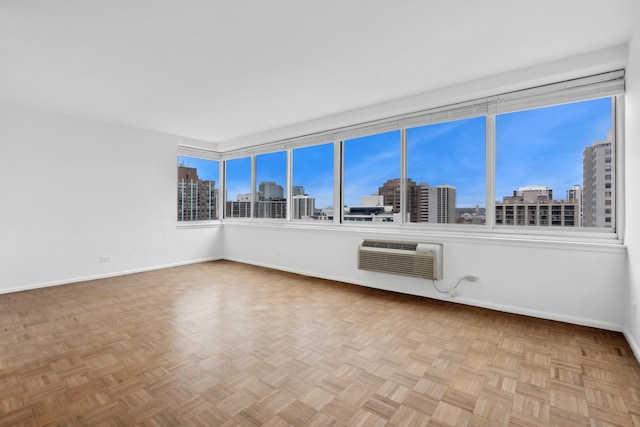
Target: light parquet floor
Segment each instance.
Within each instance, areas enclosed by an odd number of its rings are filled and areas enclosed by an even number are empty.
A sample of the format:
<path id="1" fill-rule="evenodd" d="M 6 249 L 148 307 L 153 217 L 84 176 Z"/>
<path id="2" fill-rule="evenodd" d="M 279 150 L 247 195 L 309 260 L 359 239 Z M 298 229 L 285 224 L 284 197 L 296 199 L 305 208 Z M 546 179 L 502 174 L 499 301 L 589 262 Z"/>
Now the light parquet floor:
<path id="1" fill-rule="evenodd" d="M 224 261 L 218 261 L 17 293 L 0 295 L 0 425 L 105 425 L 284 426 L 288 425 L 417 426 L 559 425 L 564 426 L 640 426 L 640 367 L 622 334 L 375 290 Z"/>

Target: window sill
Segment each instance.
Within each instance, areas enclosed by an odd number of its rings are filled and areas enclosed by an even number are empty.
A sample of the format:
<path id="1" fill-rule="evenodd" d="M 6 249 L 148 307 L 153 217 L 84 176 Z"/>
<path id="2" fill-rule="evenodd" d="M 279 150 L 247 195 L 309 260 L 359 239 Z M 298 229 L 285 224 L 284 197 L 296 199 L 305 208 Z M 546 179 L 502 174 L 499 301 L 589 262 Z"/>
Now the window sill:
<path id="1" fill-rule="evenodd" d="M 186 221 L 177 223 L 177 229 L 186 229 L 205 228 L 220 227 L 223 223 L 219 220 L 214 220 L 212 221 Z"/>
<path id="2" fill-rule="evenodd" d="M 412 241 L 422 240 L 484 244 L 497 244 L 527 246 L 542 246 L 560 248 L 604 249 L 619 250 L 625 248 L 623 241 L 613 232 L 578 232 L 554 229 L 550 230 L 532 230 L 525 227 L 507 229 L 498 227 L 491 229 L 481 225 L 447 226 L 429 226 L 414 224 L 395 225 L 383 224 L 338 224 L 331 222 L 288 221 L 282 220 L 255 220 L 247 219 L 226 219 L 221 221 L 223 226 L 242 227 L 252 227 L 279 230 L 306 230 L 310 232 L 349 234 L 360 236 L 373 235 L 378 238 L 391 240 L 406 239 Z"/>

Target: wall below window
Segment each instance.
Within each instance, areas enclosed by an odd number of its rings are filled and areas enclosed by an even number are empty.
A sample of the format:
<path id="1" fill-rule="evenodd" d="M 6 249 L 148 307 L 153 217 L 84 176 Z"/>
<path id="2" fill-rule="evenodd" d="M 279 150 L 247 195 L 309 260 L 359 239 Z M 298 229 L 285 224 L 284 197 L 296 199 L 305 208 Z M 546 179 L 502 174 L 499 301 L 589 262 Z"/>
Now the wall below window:
<path id="1" fill-rule="evenodd" d="M 170 136 L 0 105 L 0 196 L 0 252 L 2 256 L 0 272 L 0 293 L 94 278 L 222 257 L 221 227 L 199 229 L 176 229 L 176 162 L 178 138 Z"/>
<path id="2" fill-rule="evenodd" d="M 522 314 L 620 331 L 624 322 L 624 316 L 620 309 L 626 296 L 626 250 L 623 246 L 505 240 L 441 235 L 392 232 L 373 229 L 342 229 L 269 224 L 254 224 L 224 222 L 225 259 L 260 265 L 303 274 L 411 294 L 446 300 Z M 357 250 L 359 242 L 366 238 L 433 242 L 444 243 L 444 279 L 436 283 L 440 289 L 450 289 L 461 278 L 470 274 L 479 276 L 480 280 L 476 282 L 463 281 L 456 290 L 458 296 L 454 298 L 437 292 L 430 280 L 357 270 Z"/>

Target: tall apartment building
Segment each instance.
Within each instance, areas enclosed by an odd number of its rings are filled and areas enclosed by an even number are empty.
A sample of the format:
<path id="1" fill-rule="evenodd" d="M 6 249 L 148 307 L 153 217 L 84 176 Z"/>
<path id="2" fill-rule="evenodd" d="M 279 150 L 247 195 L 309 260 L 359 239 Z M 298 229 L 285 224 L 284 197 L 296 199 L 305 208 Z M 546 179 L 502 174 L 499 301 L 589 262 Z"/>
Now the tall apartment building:
<path id="1" fill-rule="evenodd" d="M 252 193 L 237 194 L 237 201 L 226 201 L 226 216 L 230 218 L 247 218 L 251 217 L 251 210 L 253 205 L 253 218 L 277 218 L 282 219 L 286 218 L 287 201 L 284 197 L 284 190 L 282 186 L 273 181 L 263 181 L 259 184 L 255 201 Z"/>
<path id="2" fill-rule="evenodd" d="M 251 218 L 251 201 L 242 201 L 239 200 L 235 201 L 226 201 L 226 210 L 225 215 L 229 218 Z"/>
<path id="3" fill-rule="evenodd" d="M 304 195 L 308 195 L 305 192 L 305 191 L 303 186 L 293 185 L 292 188 L 292 196 Z"/>
<path id="4" fill-rule="evenodd" d="M 538 185 L 533 185 L 529 186 L 523 186 L 513 191 L 513 197 L 523 197 L 525 201 L 530 201 L 541 197 L 545 200 L 553 200 L 553 190 L 546 186 Z"/>
<path id="5" fill-rule="evenodd" d="M 280 200 L 284 199 L 284 190 L 282 186 L 273 181 L 263 181 L 259 184 L 258 191 L 258 200 Z"/>
<path id="6" fill-rule="evenodd" d="M 384 206 L 391 206 L 394 213 L 399 213 L 401 201 L 400 178 L 387 180 L 380 188 L 379 186 L 378 194 L 383 196 L 383 202 Z M 420 188 L 412 179 L 407 179 L 407 212 L 409 217 L 409 221 L 414 222 L 419 222 L 420 206 Z"/>
<path id="7" fill-rule="evenodd" d="M 282 219 L 286 218 L 286 205 L 287 201 L 285 199 L 281 200 L 273 200 L 263 201 L 259 200 L 252 203 L 251 201 L 226 201 L 226 212 L 225 214 L 227 218 L 250 218 L 252 205 L 253 204 L 254 218 L 277 218 Z"/>
<path id="8" fill-rule="evenodd" d="M 178 192 L 177 215 L 178 221 L 186 221 L 209 220 L 217 219 L 217 207 L 218 191 L 215 186 L 215 181 L 211 180 L 203 180 L 199 179 L 196 168 L 178 165 Z"/>
<path id="9" fill-rule="evenodd" d="M 583 227 L 615 227 L 615 189 L 614 185 L 615 169 L 615 162 L 613 136 L 610 132 L 606 141 L 597 141 L 592 145 L 584 148 L 583 153 Z"/>
<path id="10" fill-rule="evenodd" d="M 457 189 L 447 184 L 444 184 L 432 187 L 427 183 L 422 183 L 418 186 L 420 198 L 419 210 L 420 214 L 419 218 L 419 222 L 437 223 L 456 223 L 456 198 Z"/>
<path id="11" fill-rule="evenodd" d="M 570 201 L 575 203 L 577 207 L 576 219 L 577 223 L 576 226 L 580 227 L 584 227 L 583 214 L 583 187 L 580 185 L 574 185 L 571 189 L 567 190 L 567 195 L 566 200 Z"/>
<path id="12" fill-rule="evenodd" d="M 307 195 L 295 195 L 291 197 L 292 207 L 292 215 L 293 219 L 305 219 L 313 217 L 315 214 L 315 198 L 311 197 Z"/>
<path id="13" fill-rule="evenodd" d="M 574 200 L 552 200 L 552 190 L 544 186 L 528 186 L 519 188 L 513 192 L 513 196 L 503 197 L 503 203 L 496 202 L 495 209 L 496 225 L 539 226 L 557 226 L 576 227 L 579 223 L 578 203 Z"/>
<path id="14" fill-rule="evenodd" d="M 286 219 L 287 199 L 281 199 L 279 200 L 259 200 L 254 203 L 254 218 L 263 218 L 282 219 Z"/>

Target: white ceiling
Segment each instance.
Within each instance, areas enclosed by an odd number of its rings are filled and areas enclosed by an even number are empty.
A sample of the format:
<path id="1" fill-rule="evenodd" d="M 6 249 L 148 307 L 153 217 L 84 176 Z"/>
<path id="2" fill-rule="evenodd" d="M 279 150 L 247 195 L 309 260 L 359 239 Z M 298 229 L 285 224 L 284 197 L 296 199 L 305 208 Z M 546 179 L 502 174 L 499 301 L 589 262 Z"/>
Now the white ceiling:
<path id="1" fill-rule="evenodd" d="M 87 118 L 217 143 L 222 147 L 247 136 L 426 91 L 625 43 L 631 34 L 634 0 L 315 0 L 0 0 L 0 102 L 29 106 Z"/>

